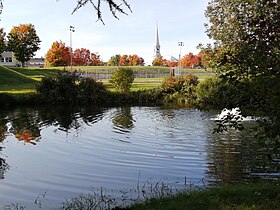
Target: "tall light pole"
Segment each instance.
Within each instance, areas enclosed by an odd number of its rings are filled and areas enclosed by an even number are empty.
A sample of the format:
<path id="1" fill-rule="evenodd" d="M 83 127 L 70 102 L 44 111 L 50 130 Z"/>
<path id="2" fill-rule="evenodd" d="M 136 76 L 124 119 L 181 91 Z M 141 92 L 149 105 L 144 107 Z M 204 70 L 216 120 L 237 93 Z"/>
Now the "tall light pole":
<path id="1" fill-rule="evenodd" d="M 75 27 L 74 26 L 70 26 L 70 67 L 72 72 L 72 58 L 73 54 L 72 47 L 72 32 L 75 32 Z"/>
<path id="2" fill-rule="evenodd" d="M 181 74 L 181 49 L 183 45 L 184 47 L 184 43 L 182 42 L 178 42 L 178 46 L 180 47 L 179 62 L 178 66 L 179 64 L 179 72 L 178 72 L 180 76 Z"/>

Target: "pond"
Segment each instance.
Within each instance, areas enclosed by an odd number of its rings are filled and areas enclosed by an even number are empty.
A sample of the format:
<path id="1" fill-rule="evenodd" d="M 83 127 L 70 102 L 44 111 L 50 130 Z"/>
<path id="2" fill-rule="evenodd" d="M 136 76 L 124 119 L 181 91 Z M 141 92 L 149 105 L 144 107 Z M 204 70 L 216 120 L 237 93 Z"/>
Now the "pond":
<path id="1" fill-rule="evenodd" d="M 220 134 L 213 134 L 214 122 L 217 113 L 205 112 L 193 109 L 175 109 L 156 107 L 130 107 L 108 108 L 92 107 L 72 108 L 62 107 L 52 108 L 43 107 L 39 108 L 20 108 L 12 110 L 2 110 L 0 116 L 0 138 L 1 142 L 0 165 L 0 209 L 11 204 L 19 204 L 27 209 L 58 209 L 65 200 L 83 193 L 87 194 L 97 189 L 106 190 L 109 194 L 121 199 L 125 190 L 138 189 L 144 186 L 154 186 L 158 183 L 162 182 L 179 190 L 187 184 L 206 185 L 221 182 L 236 182 L 245 181 L 258 171 L 253 170 L 257 165 L 255 153 L 251 133 L 233 130 Z"/>

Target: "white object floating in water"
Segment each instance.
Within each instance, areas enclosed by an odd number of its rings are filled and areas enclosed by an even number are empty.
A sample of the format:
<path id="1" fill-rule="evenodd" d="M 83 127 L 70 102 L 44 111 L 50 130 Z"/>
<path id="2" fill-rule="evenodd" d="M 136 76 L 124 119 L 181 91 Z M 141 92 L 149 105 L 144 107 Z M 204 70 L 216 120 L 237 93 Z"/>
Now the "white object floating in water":
<path id="1" fill-rule="evenodd" d="M 249 116 L 245 117 L 242 116 L 240 108 L 236 107 L 237 108 L 230 109 L 224 108 L 221 112 L 221 113 L 216 116 L 216 118 L 211 119 L 214 120 L 222 120 L 226 119 L 227 116 L 229 116 L 232 118 L 229 120 L 234 121 L 247 121 L 256 120 L 256 118 L 254 117 Z"/>

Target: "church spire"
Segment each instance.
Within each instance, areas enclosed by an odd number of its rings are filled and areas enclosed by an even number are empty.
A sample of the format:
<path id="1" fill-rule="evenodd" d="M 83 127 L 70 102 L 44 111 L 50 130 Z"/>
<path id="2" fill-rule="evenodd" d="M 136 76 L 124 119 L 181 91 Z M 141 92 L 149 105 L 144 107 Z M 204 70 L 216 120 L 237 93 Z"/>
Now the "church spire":
<path id="1" fill-rule="evenodd" d="M 155 55 L 153 56 L 157 57 L 161 56 L 160 51 L 159 36 L 158 29 L 158 25 L 157 23 L 156 32 L 156 40 L 155 51 Z"/>

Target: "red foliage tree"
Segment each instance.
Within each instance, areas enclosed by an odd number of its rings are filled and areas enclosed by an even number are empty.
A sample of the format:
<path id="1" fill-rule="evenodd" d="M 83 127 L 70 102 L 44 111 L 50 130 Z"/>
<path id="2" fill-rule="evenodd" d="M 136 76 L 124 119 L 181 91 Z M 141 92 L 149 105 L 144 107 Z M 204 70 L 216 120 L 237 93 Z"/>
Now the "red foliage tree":
<path id="1" fill-rule="evenodd" d="M 91 63 L 91 55 L 89 50 L 84 48 L 80 48 L 82 49 L 77 49 L 73 52 L 72 59 L 73 65 L 77 66 L 81 66 L 88 65 Z"/>
<path id="2" fill-rule="evenodd" d="M 96 66 L 100 65 L 102 62 L 101 63 L 100 55 L 97 54 L 99 53 L 91 53 L 91 65 Z"/>

